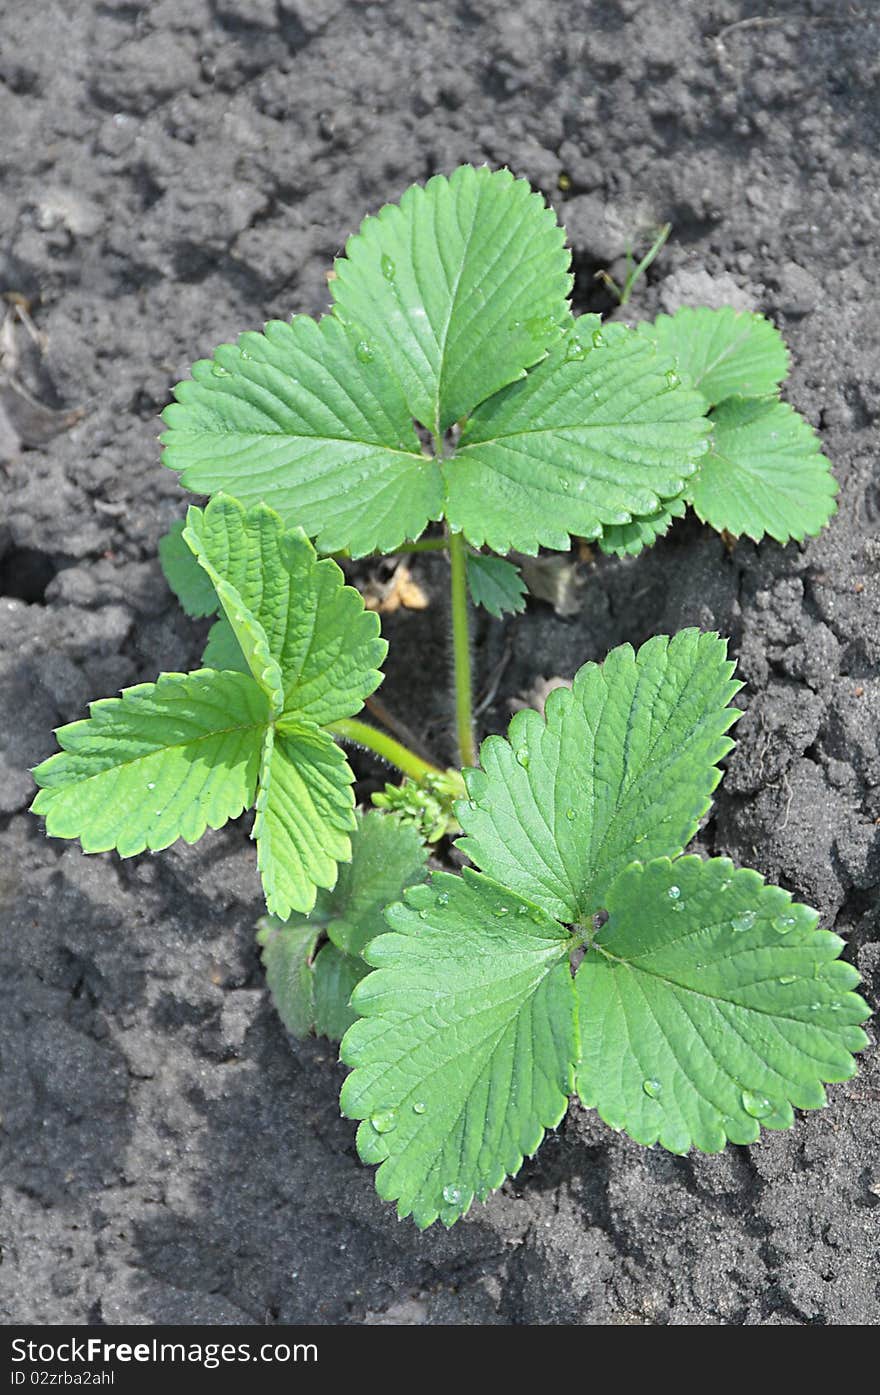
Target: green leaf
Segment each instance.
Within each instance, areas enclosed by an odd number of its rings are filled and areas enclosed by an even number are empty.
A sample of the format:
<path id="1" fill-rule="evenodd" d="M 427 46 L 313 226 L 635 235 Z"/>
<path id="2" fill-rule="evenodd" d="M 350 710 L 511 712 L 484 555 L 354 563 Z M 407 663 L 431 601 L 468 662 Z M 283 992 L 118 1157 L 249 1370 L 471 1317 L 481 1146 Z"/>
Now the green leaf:
<path id="1" fill-rule="evenodd" d="M 350 834 L 356 825 L 352 787 L 354 777 L 343 752 L 328 734 L 313 726 L 294 724 L 269 728 L 264 741 L 253 835 L 258 847 L 258 863 L 269 912 L 285 921 L 294 912 L 310 912 L 315 903 L 316 887 L 332 888 L 337 878 L 337 864 L 350 858 Z"/>
<path id="2" fill-rule="evenodd" d="M 202 618 L 217 613 L 219 602 L 211 581 L 199 564 L 182 537 L 185 524 L 179 519 L 159 541 L 158 546 L 160 561 L 165 578 L 185 613 L 193 618 Z"/>
<path id="3" fill-rule="evenodd" d="M 343 952 L 331 943 L 326 943 L 319 951 L 313 964 L 315 1032 L 338 1043 L 356 1019 L 356 1014 L 349 1005 L 354 989 L 370 970 L 363 960 Z"/>
<path id="4" fill-rule="evenodd" d="M 585 1104 L 596 1107 L 603 1120 L 645 1145 L 658 1141 L 672 1152 L 683 1153 L 692 1145 L 705 1152 L 718 1152 L 727 1142 L 749 1143 L 758 1139 L 759 1127 L 786 1128 L 792 1124 L 792 1106 L 808 1110 L 825 1104 L 822 1082 L 847 1080 L 856 1070 L 851 1054 L 867 1045 L 859 1025 L 870 1013 L 853 989 L 859 973 L 838 958 L 844 943 L 833 933 L 816 929 L 818 914 L 749 870 L 735 871 L 729 860 L 686 857 L 671 864 L 667 859 L 626 868 L 608 894 L 608 917 L 576 974 L 582 1056 L 578 1069 L 578 1090 Z"/>
<path id="5" fill-rule="evenodd" d="M 356 1139 L 365 1162 L 381 1163 L 375 1182 L 381 1198 L 397 1200 L 400 1217 L 410 1214 L 422 1229 L 439 1217 L 448 1226 L 467 1211 L 475 1194 L 482 1200 L 539 1147 L 546 1128 L 556 1127 L 567 1107 L 577 1049 L 573 986 L 569 966 L 570 935 L 532 904 L 470 871 L 464 878 L 435 874 L 430 887 L 413 887 L 402 904 L 389 908 L 388 919 L 394 933 L 371 941 L 365 956 L 377 969 L 354 990 L 353 1007 L 360 1016 L 342 1040 L 341 1058 L 354 1069 L 342 1088 L 341 1105 L 344 1114 L 362 1121 Z"/>
<path id="6" fill-rule="evenodd" d="M 492 735 L 480 747 L 482 769 L 464 773 L 470 798 L 456 807 L 465 835 L 457 847 L 489 875 L 565 921 L 584 924 L 604 905 L 609 885 L 628 862 L 681 852 L 695 833 L 721 775 L 716 764 L 734 745 L 725 733 L 740 714 L 728 705 L 741 685 L 730 679 L 735 665 L 726 659 L 726 643 L 715 634 L 686 628 L 671 639 L 657 635 L 635 653 L 627 644 L 611 651 L 602 667 L 589 662 L 576 673 L 571 689 L 557 688 L 547 699 L 544 719 L 532 709 L 517 714 L 510 723 L 507 740 Z"/>
<path id="7" fill-rule="evenodd" d="M 423 454 L 404 394 L 379 357 L 351 338 L 333 315 L 316 322 L 307 316 L 296 316 L 292 322 L 269 321 L 263 334 L 247 333 L 193 366 L 191 379 L 175 387 L 176 402 L 165 409 L 164 464 L 181 472 L 181 482 L 192 491 L 213 494 L 224 489 L 248 506 L 263 501 L 277 510 L 286 523 L 300 525 L 325 553 L 349 548 L 353 556 L 396 550 L 404 540 L 416 539 L 429 521 L 441 518 L 443 491 L 438 461 Z"/>
<path id="8" fill-rule="evenodd" d="M 272 665 L 267 691 L 280 687 L 279 711 L 322 726 L 356 713 L 382 680 L 378 668 L 387 653 L 387 643 L 379 637 L 379 616 L 365 610 L 362 596 L 346 584 L 340 568 L 330 559 L 319 560 L 312 546 L 300 529 L 286 531 L 279 516 L 262 504 L 247 511 L 235 500 L 220 494 L 203 510 L 190 508 L 185 535 L 216 588 L 237 639 L 259 633 L 252 667 L 259 682 L 259 669 Z"/>
<path id="9" fill-rule="evenodd" d="M 314 966 L 313 962 L 316 945 L 321 933 L 321 926 L 304 919 L 281 920 L 274 916 L 265 916 L 258 922 L 257 939 L 273 1004 L 286 1029 L 297 1039 L 306 1038 L 315 1024 Z"/>
<path id="10" fill-rule="evenodd" d="M 649 516 L 634 517 L 630 523 L 621 525 L 609 525 L 604 528 L 598 543 L 602 553 L 620 556 L 637 555 L 646 547 L 650 546 L 668 531 L 674 519 L 683 516 L 687 510 L 684 496 L 666 502 L 660 510 Z"/>
<path id="11" fill-rule="evenodd" d="M 687 496 L 701 520 L 737 536 L 745 534 L 757 542 L 765 533 L 781 543 L 818 534 L 836 510 L 835 497 L 838 487 L 813 428 L 788 405 L 777 401 L 731 398 L 714 412 L 712 447 L 687 489 Z"/>
<path id="12" fill-rule="evenodd" d="M 779 331 L 759 314 L 735 311 L 732 307 L 714 308 L 681 308 L 674 316 L 660 315 L 654 323 L 638 325 L 639 333 L 654 342 L 662 353 L 674 361 L 683 379 L 700 392 L 709 408 L 732 396 L 755 397 L 777 393 L 779 384 L 788 376 L 788 352 Z"/>
<path id="13" fill-rule="evenodd" d="M 234 671 L 250 674 L 250 670 L 230 624 L 224 614 L 211 626 L 201 661 L 202 667 L 224 671 Z"/>
<path id="14" fill-rule="evenodd" d="M 300 1039 L 313 1030 L 338 1042 L 356 1017 L 348 1005 L 354 987 L 368 971 L 360 952 L 373 937 L 388 930 L 383 911 L 388 904 L 399 899 L 407 887 L 424 879 L 426 854 L 415 831 L 377 813 L 357 814 L 357 825 L 351 836 L 351 862 L 341 864 L 335 888 L 318 891 L 313 911 L 306 919 L 296 914 L 286 921 L 270 915 L 260 920 L 257 935 L 273 1000 L 285 1027 Z"/>
<path id="15" fill-rule="evenodd" d="M 627 524 L 633 516 L 656 513 L 664 500 L 678 496 L 705 450 L 707 427 L 701 397 L 673 382 L 650 345 L 635 333 L 613 325 L 584 339 L 577 322 L 534 371 L 480 407 L 467 422 L 454 458 L 445 463 L 448 522 L 478 548 L 484 544 L 501 554 L 514 550 L 534 554 L 540 545 L 567 551 L 571 535 L 593 538 L 608 524 Z"/>
<path id="16" fill-rule="evenodd" d="M 468 552 L 467 557 L 467 580 L 469 592 L 474 605 L 481 606 L 498 619 L 505 613 L 518 613 L 526 609 L 526 585 L 518 569 L 511 563 L 501 558 Z"/>
<path id="17" fill-rule="evenodd" d="M 352 837 L 352 861 L 341 866 L 335 888 L 322 897 L 321 914 L 326 917 L 328 937 L 342 950 L 353 955 L 361 955 L 371 939 L 387 930 L 384 914 L 386 906 L 400 898 L 406 888 L 425 878 L 426 852 L 415 829 L 376 812 L 359 817 L 357 831 Z"/>
<path id="18" fill-rule="evenodd" d="M 270 714 L 265 696 L 249 676 L 201 670 L 191 674 L 162 674 L 155 684 L 143 684 L 124 690 L 121 697 L 91 703 L 89 718 L 60 728 L 56 734 L 61 750 L 37 767 L 33 775 L 40 788 L 31 811 L 45 816 L 49 836 L 79 839 L 86 853 L 116 849 L 122 857 L 165 848 L 180 838 L 194 844 L 209 827 L 217 829 L 254 803 L 263 740 Z"/>
<path id="19" fill-rule="evenodd" d="M 437 436 L 542 358 L 569 313 L 567 298 L 571 285 L 565 235 L 540 195 L 508 172 L 461 166 L 448 178 L 438 176 L 405 192 L 398 205 L 387 205 L 347 243 L 345 258 L 337 260 L 331 285 L 336 316 L 357 330 L 367 348 L 380 354 L 403 390 L 410 414 Z"/>
<path id="20" fill-rule="evenodd" d="M 312 1032 L 338 1042 L 356 1017 L 349 1004 L 353 989 L 369 970 L 364 961 L 344 953 L 334 945 L 326 942 L 315 952 L 323 931 L 321 924 L 309 919 L 292 918 L 284 922 L 273 916 L 265 916 L 259 922 L 257 936 L 272 1002 L 287 1031 L 301 1041 Z"/>

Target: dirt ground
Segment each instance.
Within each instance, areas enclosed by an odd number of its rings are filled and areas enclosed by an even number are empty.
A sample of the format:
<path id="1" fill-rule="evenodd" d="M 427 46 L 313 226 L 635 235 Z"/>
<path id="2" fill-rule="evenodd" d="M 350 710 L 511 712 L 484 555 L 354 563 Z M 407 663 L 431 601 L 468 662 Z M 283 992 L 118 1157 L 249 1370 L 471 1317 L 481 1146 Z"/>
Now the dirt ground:
<path id="1" fill-rule="evenodd" d="M 484 724 L 503 730 L 511 697 L 620 643 L 696 623 L 731 635 L 749 710 L 701 848 L 745 861 L 814 904 L 845 938 L 872 1002 L 880 989 L 877 894 L 880 877 L 880 542 L 878 252 L 880 241 L 880 15 L 870 3 L 631 0 L 533 4 L 512 0 L 155 0 L 6 0 L 0 21 L 0 290 L 33 318 L 6 317 L 0 397 L 0 1114 L 0 1314 L 6 1322 L 872 1324 L 880 1321 L 880 1072 L 876 1053 L 793 1131 L 711 1158 L 642 1150 L 576 1106 L 520 1176 L 451 1231 L 418 1232 L 378 1200 L 335 1102 L 342 1072 L 326 1042 L 292 1046 L 267 1002 L 253 937 L 261 897 L 246 820 L 202 841 L 124 862 L 47 839 L 31 815 L 28 768 L 52 749 L 51 727 L 82 716 L 86 700 L 197 662 L 205 628 L 179 614 L 156 564 L 156 540 L 183 511 L 186 495 L 158 462 L 157 415 L 192 360 L 265 318 L 327 307 L 327 268 L 363 215 L 430 174 L 465 161 L 507 165 L 545 191 L 571 232 L 578 309 L 607 307 L 594 270 L 615 263 L 640 227 L 670 219 L 673 237 L 629 309 L 634 319 L 685 303 L 752 305 L 773 317 L 794 351 L 788 398 L 819 428 L 841 484 L 839 516 L 808 546 L 725 545 L 690 518 L 640 559 L 580 564 L 575 613 L 565 620 L 540 601 L 511 623 L 480 621 L 475 636 L 482 687 L 501 672 Z M 428 610 L 392 615 L 386 699 L 449 756 L 442 559 L 422 558 L 413 569 L 434 598 Z"/>

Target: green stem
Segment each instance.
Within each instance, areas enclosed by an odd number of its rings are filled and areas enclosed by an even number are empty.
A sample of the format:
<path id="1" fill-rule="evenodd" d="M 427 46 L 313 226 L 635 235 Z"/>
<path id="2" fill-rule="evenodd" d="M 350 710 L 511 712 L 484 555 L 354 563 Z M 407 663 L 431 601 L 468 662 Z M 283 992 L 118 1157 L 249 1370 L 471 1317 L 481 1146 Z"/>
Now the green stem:
<path id="1" fill-rule="evenodd" d="M 466 572 L 466 546 L 462 533 L 450 533 L 448 538 L 451 567 L 451 602 L 456 723 L 460 755 L 462 766 L 474 766 L 478 763 L 474 736 L 472 706 L 472 683 Z"/>
<path id="2" fill-rule="evenodd" d="M 423 539 L 413 542 L 407 542 L 401 545 L 397 550 L 398 553 L 420 552 L 423 551 L 446 550 L 448 546 L 448 540 L 445 536 L 438 538 L 433 538 Z"/>
<path id="3" fill-rule="evenodd" d="M 331 733 L 345 740 L 351 741 L 374 752 L 415 781 L 420 781 L 429 774 L 446 778 L 446 772 L 419 757 L 400 742 L 373 726 L 353 718 L 349 718 L 330 723 L 326 729 Z"/>

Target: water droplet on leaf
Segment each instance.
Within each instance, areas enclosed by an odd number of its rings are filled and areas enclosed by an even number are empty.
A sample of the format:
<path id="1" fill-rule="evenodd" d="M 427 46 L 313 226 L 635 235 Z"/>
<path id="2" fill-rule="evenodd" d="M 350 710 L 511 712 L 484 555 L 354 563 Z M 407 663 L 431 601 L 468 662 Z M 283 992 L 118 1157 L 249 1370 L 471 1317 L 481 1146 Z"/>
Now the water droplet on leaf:
<path id="1" fill-rule="evenodd" d="M 395 273 L 395 265 L 393 261 L 387 254 L 383 254 L 380 262 L 382 274 L 385 279 L 389 281 L 393 280 Z"/>
<path id="2" fill-rule="evenodd" d="M 586 357 L 586 351 L 582 343 L 577 339 L 570 339 L 566 347 L 565 362 L 580 361 Z"/>
<path id="3" fill-rule="evenodd" d="M 228 370 L 217 363 L 213 363 L 211 372 L 214 376 L 221 377 L 229 376 Z"/>
<path id="4" fill-rule="evenodd" d="M 783 975 L 778 978 L 778 983 L 782 985 L 788 985 L 794 983 L 796 980 L 796 975 L 792 974 L 786 974 L 788 975 Z"/>
<path id="5" fill-rule="evenodd" d="M 527 747 L 521 747 L 516 753 L 516 759 L 519 765 L 524 768 L 528 768 L 530 757 L 530 755 Z"/>
<path id="6" fill-rule="evenodd" d="M 662 1085 L 660 1081 L 656 1079 L 645 1079 L 643 1082 L 643 1090 L 646 1095 L 653 1099 L 658 1099 L 662 1092 Z"/>
<path id="7" fill-rule="evenodd" d="M 592 335 L 592 343 L 595 348 L 605 347 L 606 341 L 600 329 L 596 329 Z"/>
<path id="8" fill-rule="evenodd" d="M 731 921 L 731 928 L 736 932 L 744 932 L 749 930 L 754 926 L 755 918 L 755 911 L 746 911 L 734 917 Z"/>
<path id="9" fill-rule="evenodd" d="M 792 916 L 781 916 L 775 917 L 772 923 L 773 929 L 780 934 L 787 934 L 796 926 L 796 917 Z"/>
<path id="10" fill-rule="evenodd" d="M 444 1202 L 450 1205 L 458 1205 L 462 1197 L 461 1188 L 452 1184 L 447 1184 L 442 1191 L 442 1195 Z"/>
<path id="11" fill-rule="evenodd" d="M 359 362 L 366 364 L 372 361 L 374 357 L 374 352 L 370 345 L 362 339 L 357 345 L 355 351 L 355 355 Z"/>
<path id="12" fill-rule="evenodd" d="M 746 1113 L 756 1119 L 765 1118 L 773 1112 L 774 1107 L 771 1101 L 765 1096 L 743 1090 L 741 1096 L 742 1105 Z"/>
<path id="13" fill-rule="evenodd" d="M 397 1116 L 394 1110 L 389 1109 L 373 1115 L 370 1121 L 377 1133 L 384 1134 L 391 1132 L 397 1126 Z"/>
<path id="14" fill-rule="evenodd" d="M 677 900 L 681 894 L 680 888 L 676 885 L 671 885 L 668 890 L 668 895 L 670 899 Z"/>
<path id="15" fill-rule="evenodd" d="M 426 1107 L 425 1103 L 421 1101 L 418 1101 L 412 1104 L 412 1109 L 415 1114 L 420 1115 L 424 1114 L 426 1111 Z"/>
<path id="16" fill-rule="evenodd" d="M 437 904 L 442 907 L 448 906 L 449 901 L 449 895 L 445 892 L 440 892 L 437 897 Z"/>
<path id="17" fill-rule="evenodd" d="M 573 807 L 566 810 L 566 819 L 569 821 L 574 821 L 576 818 L 576 811 Z"/>

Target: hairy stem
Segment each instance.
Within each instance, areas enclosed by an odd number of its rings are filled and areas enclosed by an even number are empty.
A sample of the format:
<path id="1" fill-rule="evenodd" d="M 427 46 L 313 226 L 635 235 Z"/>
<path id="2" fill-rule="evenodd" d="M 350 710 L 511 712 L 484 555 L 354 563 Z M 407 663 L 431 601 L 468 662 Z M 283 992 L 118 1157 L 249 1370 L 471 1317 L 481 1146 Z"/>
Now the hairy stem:
<path id="1" fill-rule="evenodd" d="M 456 725 L 461 762 L 463 766 L 476 766 L 477 756 L 474 736 L 472 704 L 472 683 L 466 572 L 466 547 L 463 534 L 451 532 L 448 539 L 451 565 L 451 599 Z"/>
<path id="2" fill-rule="evenodd" d="M 353 718 L 346 718 L 329 724 L 326 729 L 339 738 L 353 742 L 374 752 L 415 781 L 420 781 L 429 774 L 445 778 L 447 772 L 424 760 L 388 734 L 371 725 Z"/>

